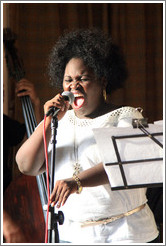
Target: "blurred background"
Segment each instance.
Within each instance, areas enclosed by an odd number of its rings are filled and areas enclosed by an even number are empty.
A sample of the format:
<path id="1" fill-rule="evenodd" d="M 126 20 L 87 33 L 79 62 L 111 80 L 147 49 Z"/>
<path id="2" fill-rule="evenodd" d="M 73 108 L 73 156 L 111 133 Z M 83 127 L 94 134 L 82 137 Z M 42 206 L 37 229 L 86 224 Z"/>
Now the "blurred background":
<path id="1" fill-rule="evenodd" d="M 163 119 L 163 3 L 64 3 L 23 3 L 19 3 L 3 3 L 3 25 L 4 29 L 9 28 L 16 36 L 12 44 L 16 49 L 20 60 L 22 61 L 25 72 L 25 77 L 35 85 L 36 92 L 41 101 L 41 111 L 43 115 L 43 106 L 45 102 L 49 100 L 57 94 L 59 90 L 50 86 L 46 69 L 49 54 L 53 46 L 61 34 L 66 30 L 70 30 L 74 28 L 78 28 L 99 27 L 112 36 L 113 41 L 120 46 L 126 58 L 129 75 L 124 88 L 118 90 L 111 94 L 109 100 L 118 105 L 126 105 L 142 108 L 144 117 L 148 118 L 148 123 Z M 4 49 L 3 56 L 3 73 L 4 99 L 3 110 L 5 114 L 23 123 L 24 119 L 20 100 L 15 94 L 15 84 L 17 81 L 10 77 L 6 62 L 6 54 Z M 16 165 L 12 165 L 14 177 L 20 174 Z M 13 160 L 15 163 L 15 153 L 20 145 L 18 145 L 13 155 Z"/>
<path id="2" fill-rule="evenodd" d="M 37 94 L 41 101 L 41 112 L 43 112 L 43 107 L 44 103 L 56 95 L 60 91 L 56 88 L 52 88 L 49 84 L 49 79 L 47 75 L 46 69 L 49 53 L 59 37 L 65 30 L 70 30 L 74 28 L 78 28 L 99 27 L 112 36 L 113 41 L 121 47 L 126 59 L 129 75 L 124 88 L 116 91 L 108 97 L 116 105 L 125 105 L 142 108 L 144 117 L 148 118 L 148 123 L 163 119 L 163 16 L 163 3 L 161 2 L 119 3 L 118 1 L 113 3 L 81 3 L 77 2 L 73 3 L 46 3 L 46 1 L 42 3 L 35 2 L 27 3 L 20 2 L 11 4 L 8 0 L 8 3 L 3 2 L 3 29 L 9 28 L 16 35 L 13 44 L 22 62 L 25 72 L 25 78 L 34 83 Z M 9 186 L 6 202 L 4 207 L 15 216 L 14 221 L 20 221 L 21 228 L 25 228 L 24 233 L 31 231 L 29 234 L 34 233 L 36 239 L 36 231 L 41 232 L 42 238 L 44 234 L 39 217 L 39 205 L 37 205 L 37 192 L 36 181 L 29 180 L 30 176 L 26 176 L 26 180 L 22 174 L 23 179 L 16 179 L 22 175 L 18 170 L 15 160 L 15 154 L 19 146 L 18 144 L 10 155 L 8 164 L 12 172 L 12 179 L 17 181 Z M 10 77 L 6 56 L 5 49 L 3 49 L 3 89 L 4 94 L 3 101 L 3 113 L 24 124 L 24 119 L 20 100 L 15 94 L 15 86 L 16 80 Z M 35 225 L 36 221 L 40 221 L 40 230 L 36 230 L 31 225 Z M 29 223 L 27 217 L 31 215 L 33 223 Z M 34 205 L 36 209 L 31 209 L 31 201 L 34 201 Z M 18 201 L 23 203 L 18 205 Z M 162 237 L 162 228 L 161 231 L 161 239 Z M 159 205 L 159 210 L 162 210 Z M 34 194 L 32 197 L 32 190 Z"/>
<path id="3" fill-rule="evenodd" d="M 143 115 L 148 118 L 149 123 L 163 118 L 163 3 L 147 3 L 88 3 L 36 3 L 19 3 L 3 3 L 3 27 L 9 27 L 17 35 L 15 45 L 23 62 L 25 71 L 25 77 L 35 84 L 36 91 L 41 100 L 41 109 L 43 113 L 43 104 L 59 92 L 56 88 L 51 88 L 49 84 L 49 80 L 46 73 L 46 68 L 48 56 L 51 49 L 59 37 L 66 29 L 70 30 L 74 28 L 98 27 L 111 35 L 115 43 L 121 46 L 127 61 L 129 76 L 124 89 L 120 89 L 111 95 L 110 99 L 114 104 L 127 105 L 143 108 Z M 19 99 L 15 97 L 13 81 L 9 77 L 4 54 L 4 85 L 5 91 L 4 112 L 19 121 L 23 121 L 21 105 Z"/>

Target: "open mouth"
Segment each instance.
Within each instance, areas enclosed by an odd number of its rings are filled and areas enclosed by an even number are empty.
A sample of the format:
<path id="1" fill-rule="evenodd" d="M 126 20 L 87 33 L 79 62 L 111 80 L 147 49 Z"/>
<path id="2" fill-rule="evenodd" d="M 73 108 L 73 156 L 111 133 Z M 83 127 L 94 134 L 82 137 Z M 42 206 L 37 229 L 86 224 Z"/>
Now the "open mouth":
<path id="1" fill-rule="evenodd" d="M 73 95 L 75 96 L 74 101 L 72 105 L 74 109 L 78 109 L 82 107 L 84 103 L 85 100 L 83 96 L 81 96 Z"/>

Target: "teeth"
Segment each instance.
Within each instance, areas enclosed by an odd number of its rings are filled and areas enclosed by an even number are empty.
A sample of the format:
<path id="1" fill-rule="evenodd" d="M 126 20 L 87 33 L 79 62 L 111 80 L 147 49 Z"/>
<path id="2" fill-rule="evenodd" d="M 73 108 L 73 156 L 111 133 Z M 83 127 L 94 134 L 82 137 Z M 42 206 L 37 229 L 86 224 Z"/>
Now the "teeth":
<path id="1" fill-rule="evenodd" d="M 77 94 L 74 94 L 74 97 L 80 97 L 82 95 Z"/>

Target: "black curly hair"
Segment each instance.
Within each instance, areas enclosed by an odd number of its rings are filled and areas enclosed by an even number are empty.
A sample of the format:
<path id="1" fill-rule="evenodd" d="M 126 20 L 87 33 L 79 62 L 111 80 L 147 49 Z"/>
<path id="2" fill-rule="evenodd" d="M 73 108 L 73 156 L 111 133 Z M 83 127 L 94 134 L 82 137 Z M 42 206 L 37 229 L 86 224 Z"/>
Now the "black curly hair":
<path id="1" fill-rule="evenodd" d="M 58 88 L 62 88 L 62 84 L 65 68 L 70 59 L 75 58 L 81 58 L 86 66 L 92 69 L 95 74 L 99 79 L 103 77 L 107 80 L 107 85 L 106 90 L 107 94 L 111 93 L 112 91 L 122 87 L 124 83 L 127 78 L 128 72 L 127 74 L 126 64 L 122 53 L 120 49 L 117 45 L 113 44 L 111 38 L 99 29 L 79 29 L 71 32 L 65 33 L 59 39 L 53 48 L 51 53 L 49 57 L 48 72 L 50 79 L 52 85 Z"/>

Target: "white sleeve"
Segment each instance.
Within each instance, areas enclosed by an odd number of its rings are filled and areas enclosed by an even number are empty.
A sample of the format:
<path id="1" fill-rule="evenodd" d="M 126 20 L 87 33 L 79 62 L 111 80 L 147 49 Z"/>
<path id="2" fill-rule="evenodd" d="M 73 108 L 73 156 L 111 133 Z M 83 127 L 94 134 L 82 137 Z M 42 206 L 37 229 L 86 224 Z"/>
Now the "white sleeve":
<path id="1" fill-rule="evenodd" d="M 117 127 L 128 127 L 132 125 L 132 119 L 136 119 L 134 118 L 138 119 L 143 118 L 143 116 L 141 112 L 136 108 L 130 107 L 124 107 L 124 109 L 119 118 L 118 121 Z"/>

